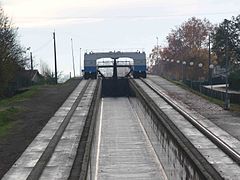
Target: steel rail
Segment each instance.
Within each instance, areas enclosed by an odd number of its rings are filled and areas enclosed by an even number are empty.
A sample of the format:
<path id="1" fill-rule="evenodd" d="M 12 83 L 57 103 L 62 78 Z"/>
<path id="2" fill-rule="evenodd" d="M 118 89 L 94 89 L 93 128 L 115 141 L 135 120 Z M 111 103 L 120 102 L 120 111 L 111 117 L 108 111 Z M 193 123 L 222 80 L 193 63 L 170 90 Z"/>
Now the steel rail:
<path id="1" fill-rule="evenodd" d="M 209 139 L 218 147 L 235 162 L 239 165 L 240 165 L 240 154 L 231 147 L 221 139 L 218 137 L 204 126 L 200 123 L 193 117 L 184 110 L 177 104 L 168 97 L 165 93 L 161 92 L 157 89 L 151 85 L 145 80 L 141 78 L 141 81 L 145 83 L 145 84 L 162 98 L 178 112 L 185 118 L 195 127 Z"/>
<path id="2" fill-rule="evenodd" d="M 27 178 L 27 180 L 34 180 L 39 179 L 44 169 L 49 161 L 51 157 L 65 130 L 70 121 L 70 120 L 76 109 L 81 100 L 85 93 L 91 81 L 92 80 L 88 80 L 84 86 L 82 90 L 79 94 L 77 98 L 73 104 L 70 110 L 67 114 L 63 121 L 59 127 L 43 153 L 40 158 L 35 165 Z"/>

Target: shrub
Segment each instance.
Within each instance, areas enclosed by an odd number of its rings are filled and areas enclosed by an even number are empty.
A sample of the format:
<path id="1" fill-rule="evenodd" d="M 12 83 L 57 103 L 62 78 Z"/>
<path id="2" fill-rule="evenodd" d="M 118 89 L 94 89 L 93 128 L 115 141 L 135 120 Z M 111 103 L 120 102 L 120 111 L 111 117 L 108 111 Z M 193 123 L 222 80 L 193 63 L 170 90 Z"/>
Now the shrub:
<path id="1" fill-rule="evenodd" d="M 238 70 L 230 74 L 229 79 L 229 85 L 230 89 L 236 90 L 240 90 L 240 70 Z"/>

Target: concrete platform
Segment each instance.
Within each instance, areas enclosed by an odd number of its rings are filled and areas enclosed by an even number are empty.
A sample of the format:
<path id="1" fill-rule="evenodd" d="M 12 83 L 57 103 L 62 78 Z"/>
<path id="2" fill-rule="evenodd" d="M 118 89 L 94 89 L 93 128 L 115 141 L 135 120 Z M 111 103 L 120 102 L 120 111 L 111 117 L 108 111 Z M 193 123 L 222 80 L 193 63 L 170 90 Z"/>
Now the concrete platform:
<path id="1" fill-rule="evenodd" d="M 216 85 L 211 85 L 203 86 L 209 89 L 218 90 L 216 91 L 225 92 L 226 90 L 226 84 L 220 84 Z M 239 94 L 240 96 L 240 91 L 237 91 L 229 89 L 228 92 L 230 94 Z"/>

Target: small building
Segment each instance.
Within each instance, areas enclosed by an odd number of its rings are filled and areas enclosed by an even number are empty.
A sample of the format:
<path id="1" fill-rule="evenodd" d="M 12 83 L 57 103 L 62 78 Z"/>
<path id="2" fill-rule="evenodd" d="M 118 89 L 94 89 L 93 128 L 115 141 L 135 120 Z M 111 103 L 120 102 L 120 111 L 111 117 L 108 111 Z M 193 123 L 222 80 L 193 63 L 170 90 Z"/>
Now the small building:
<path id="1" fill-rule="evenodd" d="M 44 79 L 44 77 L 37 71 L 39 70 L 22 70 L 18 72 L 17 73 L 16 79 L 17 87 L 21 88 L 23 87 L 27 87 L 32 85 L 41 83 Z"/>
<path id="2" fill-rule="evenodd" d="M 44 82 L 44 77 L 37 71 L 39 70 L 30 70 L 20 69 L 16 72 L 15 77 L 12 81 L 8 82 L 8 84 L 6 88 L 4 88 L 3 96 L 10 97 L 16 94 L 17 93 L 24 91 L 28 88 L 27 87 L 37 84 L 42 84 L 40 83 Z"/>

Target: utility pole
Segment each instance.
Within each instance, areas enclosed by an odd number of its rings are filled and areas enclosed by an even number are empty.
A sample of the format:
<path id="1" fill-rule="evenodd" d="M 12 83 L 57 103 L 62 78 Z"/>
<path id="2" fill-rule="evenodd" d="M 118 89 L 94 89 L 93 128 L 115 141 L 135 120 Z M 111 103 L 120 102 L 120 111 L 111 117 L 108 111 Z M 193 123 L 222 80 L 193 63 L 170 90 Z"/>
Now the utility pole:
<path id="1" fill-rule="evenodd" d="M 59 83 L 58 82 L 57 75 L 57 64 L 56 51 L 56 43 L 55 32 L 53 32 L 54 48 L 54 55 L 55 69 L 55 84 Z"/>
<path id="2" fill-rule="evenodd" d="M 118 75 L 117 74 L 117 59 L 115 57 L 114 61 L 113 70 L 113 79 L 117 79 Z"/>
<path id="3" fill-rule="evenodd" d="M 157 53 L 157 56 L 155 64 L 159 63 L 158 62 L 159 51 L 158 46 L 158 37 L 156 37 L 157 43 L 156 41 L 157 45 L 156 43 L 157 48 L 156 46 Z M 162 66 L 160 63 L 160 68 L 161 70 L 161 66 Z M 160 73 L 162 73 L 161 71 Z"/>
<path id="4" fill-rule="evenodd" d="M 209 33 L 209 48 L 208 52 L 209 50 L 208 54 L 209 52 L 208 57 L 208 84 L 210 82 L 211 76 L 211 71 L 210 67 L 211 63 L 211 38 Z"/>
<path id="5" fill-rule="evenodd" d="M 30 56 L 31 66 L 31 71 L 33 71 L 33 65 L 32 52 L 30 52 Z"/>
<path id="6" fill-rule="evenodd" d="M 73 46 L 73 41 L 71 37 L 71 44 L 72 54 L 73 68 L 73 74 L 75 78 L 75 66 L 74 59 Z"/>
<path id="7" fill-rule="evenodd" d="M 80 78 L 81 76 L 82 70 L 81 65 L 82 67 L 81 62 L 81 47 L 80 50 L 80 60 L 79 58 L 80 64 L 79 63 L 80 67 Z"/>
<path id="8" fill-rule="evenodd" d="M 228 74 L 229 58 L 229 54 L 228 47 L 229 43 L 228 40 L 229 42 L 228 38 L 230 37 L 228 37 L 229 21 L 225 19 L 226 24 L 227 22 L 226 26 L 227 25 L 226 29 L 225 33 L 226 32 L 225 36 L 226 40 L 225 38 L 226 41 L 225 44 L 226 42 L 225 47 L 225 63 L 226 75 L 225 73 L 226 77 L 225 80 L 226 86 L 225 99 L 224 108 L 225 110 L 229 110 L 230 106 L 230 100 L 228 94 Z"/>
<path id="9" fill-rule="evenodd" d="M 159 52 L 158 43 L 158 37 L 156 37 L 157 42 L 156 47 L 157 45 L 156 49 L 157 47 L 157 63 L 158 61 Z"/>

